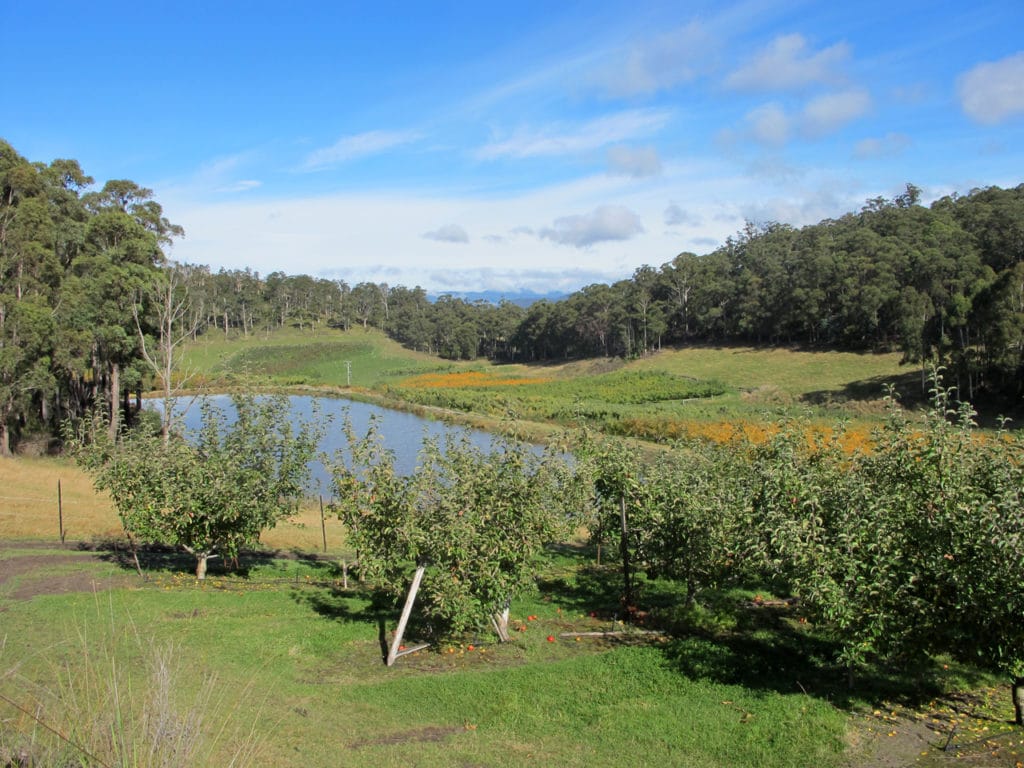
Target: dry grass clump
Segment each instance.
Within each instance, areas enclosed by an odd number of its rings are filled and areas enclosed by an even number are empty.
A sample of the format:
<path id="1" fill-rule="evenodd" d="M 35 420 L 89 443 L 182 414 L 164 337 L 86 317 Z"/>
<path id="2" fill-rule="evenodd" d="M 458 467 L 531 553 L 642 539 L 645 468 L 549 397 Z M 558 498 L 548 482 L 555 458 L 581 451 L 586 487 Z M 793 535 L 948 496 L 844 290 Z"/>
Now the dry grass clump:
<path id="1" fill-rule="evenodd" d="M 78 629 L 78 640 L 47 649 L 45 669 L 26 678 L 15 664 L 0 678 L 0 704 L 9 715 L 0 724 L 0 759 L 3 765 L 168 768 L 191 765 L 255 766 L 264 739 L 239 722 L 237 701 L 209 674 L 196 684 L 190 680 L 180 652 L 173 645 L 156 645 L 140 636 L 130 621 L 124 627 L 112 625 L 98 630 L 84 625 Z"/>
<path id="2" fill-rule="evenodd" d="M 91 479 L 70 460 L 63 458 L 45 458 L 18 457 L 0 459 L 0 539 L 43 538 L 59 539 L 58 508 L 58 481 L 60 485 L 64 524 L 67 538 L 80 540 L 118 535 L 121 531 L 120 521 L 109 497 L 94 490 Z"/>

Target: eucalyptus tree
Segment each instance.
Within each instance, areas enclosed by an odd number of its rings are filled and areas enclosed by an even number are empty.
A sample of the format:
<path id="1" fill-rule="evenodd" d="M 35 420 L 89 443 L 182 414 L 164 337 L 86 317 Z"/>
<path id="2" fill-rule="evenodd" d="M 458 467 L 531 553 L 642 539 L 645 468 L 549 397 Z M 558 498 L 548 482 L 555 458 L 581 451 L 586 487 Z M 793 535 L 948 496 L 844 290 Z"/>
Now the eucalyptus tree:
<path id="1" fill-rule="evenodd" d="M 86 228 L 86 250 L 72 265 L 72 270 L 79 279 L 78 286 L 88 294 L 88 326 L 91 330 L 93 363 L 97 377 L 103 384 L 111 436 L 116 435 L 120 425 L 121 373 L 138 352 L 132 309 L 137 292 L 153 278 L 164 261 L 163 247 L 184 234 L 182 228 L 172 224 L 163 216 L 161 206 L 152 199 L 152 191 L 125 180 L 114 180 L 106 183 L 100 192 L 85 194 L 83 201 L 90 215 Z"/>
<path id="2" fill-rule="evenodd" d="M 50 167 L 26 161 L 6 142 L 0 140 L 0 456 L 11 452 L 11 424 L 30 422 L 30 413 L 37 408 L 40 425 L 45 428 L 50 417 L 49 403 L 58 393 L 58 382 L 52 369 L 59 335 L 53 308 L 58 301 L 63 269 L 62 256 L 73 251 L 71 244 L 78 241 L 75 227 L 84 215 L 76 202 L 76 185 L 89 182 L 73 161 L 57 161 Z"/>
<path id="3" fill-rule="evenodd" d="M 390 336 L 409 348 L 426 353 L 434 353 L 435 325 L 433 308 L 429 301 L 425 290 L 419 287 L 411 289 L 399 285 L 390 289 L 390 317 L 388 332 Z"/>
<path id="4" fill-rule="evenodd" d="M 194 306 L 194 302 L 199 300 L 191 291 L 190 280 L 194 272 L 190 267 L 171 262 L 147 284 L 140 288 L 132 305 L 132 311 L 137 333 L 139 349 L 145 364 L 155 377 L 163 396 L 163 408 L 161 420 L 161 436 L 165 445 L 169 442 L 175 421 L 181 415 L 175 407 L 175 401 L 187 385 L 192 374 L 181 369 L 183 345 L 193 339 L 201 314 Z M 147 328 L 156 329 L 151 333 L 147 332 Z"/>
<path id="5" fill-rule="evenodd" d="M 361 282 L 353 287 L 349 295 L 349 306 L 356 321 L 360 323 L 365 331 L 372 324 L 377 324 L 378 318 L 382 316 L 381 294 L 377 285 L 367 282 Z"/>

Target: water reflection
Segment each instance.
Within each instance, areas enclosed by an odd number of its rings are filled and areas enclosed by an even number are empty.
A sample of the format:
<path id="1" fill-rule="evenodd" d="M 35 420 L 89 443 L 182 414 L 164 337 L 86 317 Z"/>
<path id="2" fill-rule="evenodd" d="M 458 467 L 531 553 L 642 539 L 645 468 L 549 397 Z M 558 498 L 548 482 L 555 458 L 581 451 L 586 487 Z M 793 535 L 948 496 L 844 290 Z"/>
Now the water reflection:
<path id="1" fill-rule="evenodd" d="M 419 417 L 412 414 L 365 403 L 338 398 L 293 395 L 288 397 L 291 412 L 296 420 L 312 420 L 316 418 L 329 422 L 320 446 L 320 450 L 333 457 L 337 451 L 347 451 L 348 445 L 341 427 L 347 414 L 352 423 L 357 436 L 365 435 L 372 418 L 376 419 L 385 447 L 394 452 L 396 470 L 402 474 L 410 474 L 415 470 L 417 455 L 425 438 L 435 438 L 442 441 L 446 435 L 466 435 L 473 445 L 485 451 L 489 450 L 498 438 L 487 432 Z M 311 465 L 311 495 L 330 495 L 330 477 L 322 462 L 318 460 Z M 201 426 L 201 404 L 197 400 L 186 412 L 183 420 L 186 437 L 191 438 Z M 229 424 L 235 417 L 230 395 L 212 395 L 207 398 L 224 413 Z M 152 400 L 147 402 L 147 406 L 159 412 L 163 410 L 163 401 Z M 181 399 L 175 410 L 181 410 L 190 399 Z"/>

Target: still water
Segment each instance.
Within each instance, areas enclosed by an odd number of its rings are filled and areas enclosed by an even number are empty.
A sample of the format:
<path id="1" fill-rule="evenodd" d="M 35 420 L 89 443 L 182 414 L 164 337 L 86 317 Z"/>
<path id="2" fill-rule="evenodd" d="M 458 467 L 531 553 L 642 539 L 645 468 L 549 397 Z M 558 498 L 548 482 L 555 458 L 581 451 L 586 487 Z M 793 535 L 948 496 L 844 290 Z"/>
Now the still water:
<path id="1" fill-rule="evenodd" d="M 328 422 L 324 436 L 320 443 L 320 450 L 333 458 L 337 451 L 346 452 L 348 445 L 341 429 L 347 415 L 358 437 L 366 434 L 371 418 L 375 418 L 386 448 L 395 453 L 395 469 L 402 474 L 410 474 L 414 471 L 418 453 L 425 438 L 434 438 L 442 442 L 447 435 L 466 435 L 471 443 L 485 452 L 500 439 L 487 432 L 419 417 L 412 414 L 339 398 L 303 396 L 288 396 L 293 421 L 317 419 Z M 309 492 L 313 495 L 322 494 L 326 497 L 330 495 L 330 477 L 322 462 L 316 461 L 311 464 L 312 471 Z M 201 424 L 201 408 L 198 399 L 186 411 L 183 421 L 187 438 L 198 430 Z M 214 395 L 207 398 L 222 411 L 229 424 L 234 416 L 230 395 Z M 163 401 L 149 400 L 147 406 L 159 412 L 163 410 Z M 180 399 L 176 409 L 185 407 L 190 399 Z"/>

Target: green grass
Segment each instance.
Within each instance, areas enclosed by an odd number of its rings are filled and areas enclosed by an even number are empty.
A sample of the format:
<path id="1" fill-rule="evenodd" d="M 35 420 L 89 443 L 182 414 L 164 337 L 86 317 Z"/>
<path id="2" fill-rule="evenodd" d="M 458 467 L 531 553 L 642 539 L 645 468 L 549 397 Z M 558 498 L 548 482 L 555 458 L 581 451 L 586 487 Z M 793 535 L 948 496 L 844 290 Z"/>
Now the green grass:
<path id="1" fill-rule="evenodd" d="M 770 387 L 794 396 L 824 393 L 840 397 L 852 390 L 871 389 L 872 382 L 880 382 L 874 397 L 882 396 L 881 381 L 894 381 L 909 373 L 918 375 L 918 369 L 901 366 L 899 353 L 874 354 L 827 351 L 798 351 L 780 348 L 716 347 L 695 347 L 677 350 L 668 350 L 636 362 L 631 366 L 643 370 L 662 370 L 681 375 L 721 381 L 731 388 L 746 391 Z M 872 396 L 868 390 L 864 395 Z"/>
<path id="2" fill-rule="evenodd" d="M 827 424 L 841 419 L 875 424 L 885 412 L 882 403 L 885 384 L 895 384 L 907 403 L 921 397 L 919 369 L 900 365 L 899 354 L 866 354 L 735 347 L 699 347 L 665 350 L 639 360 L 587 360 L 545 365 L 490 365 L 483 361 L 450 362 L 406 350 L 377 331 L 324 329 L 300 331 L 293 328 L 243 338 L 212 333 L 189 348 L 186 367 L 199 372 L 196 381 L 217 388 L 245 385 L 341 389 L 354 396 L 382 398 L 399 407 L 429 406 L 495 420 L 517 419 L 522 422 L 574 424 L 584 419 L 599 429 L 649 439 L 661 428 L 671 434 L 685 433 L 686 423 L 757 422 L 774 421 L 800 412 Z M 405 380 L 421 373 L 478 371 L 513 382 L 505 387 L 408 387 Z M 352 363 L 351 388 L 347 388 L 346 359 Z"/>
<path id="3" fill-rule="evenodd" d="M 682 586 L 665 580 L 639 582 L 641 603 L 666 634 L 576 639 L 563 633 L 625 629 L 617 620 L 619 575 L 614 565 L 594 566 L 590 552 L 566 545 L 552 551 L 535 593 L 512 604 L 513 642 L 499 646 L 488 632 L 457 638 L 384 667 L 380 638 L 397 624 L 397 608 L 377 606 L 354 580 L 344 589 L 338 563 L 302 558 L 242 557 L 243 576 L 215 569 L 203 585 L 190 576 L 188 557 L 166 553 L 143 558 L 149 578 L 141 580 L 116 559 L 83 565 L 89 574 L 129 577 L 128 587 L 98 593 L 42 594 L 26 602 L 0 590 L 4 638 L 0 650 L 0 693 L 59 729 L 74 717 L 74 733 L 85 739 L 84 723 L 113 706 L 103 680 L 116 679 L 124 701 L 123 729 L 134 733 L 142 721 L 137 709 L 152 689 L 153 661 L 169 649 L 174 691 L 167 709 L 184 721 L 203 710 L 194 765 L 226 765 L 244 749 L 255 752 L 247 765 L 334 765 L 516 766 L 528 761 L 570 766 L 839 766 L 847 764 L 851 727 L 878 712 L 944 713 L 963 722 L 961 740 L 999 733 L 999 760 L 1012 756 L 1014 732 L 1003 724 L 1010 704 L 1005 691 L 973 719 L 934 703 L 950 689 L 977 690 L 994 682 L 967 668 L 938 662 L 919 669 L 865 669 L 852 691 L 833 659 L 834 646 L 788 608 L 756 608 L 749 587 L 709 595 L 705 609 L 683 608 Z M 37 722 L 0 699 L 0 750 L 36 739 L 36 750 L 49 738 Z M 942 729 L 921 745 L 934 759 L 941 758 Z M 8 545 L 3 557 L 59 553 Z M 61 564 L 48 572 L 60 578 L 68 566 Z"/>
<path id="4" fill-rule="evenodd" d="M 349 387 L 348 360 L 351 364 L 351 386 L 369 388 L 395 377 L 448 367 L 436 358 L 406 350 L 377 331 L 322 329 L 316 331 L 287 328 L 267 334 L 257 333 L 246 338 L 210 333 L 187 348 L 181 369 L 195 372 L 194 383 L 215 386 L 267 385 L 272 386 L 315 385 L 329 387 Z"/>
<path id="5" fill-rule="evenodd" d="M 230 738 L 218 737 L 213 722 L 206 722 L 217 756 L 235 749 L 253 725 L 260 736 L 257 766 L 301 763 L 308 766 L 413 764 L 425 766 L 520 765 L 526 760 L 571 766 L 646 764 L 701 766 L 827 766 L 837 763 L 843 744 L 845 714 L 824 700 L 793 691 L 767 691 L 682 672 L 668 643 L 614 644 L 546 638 L 572 627 L 606 626 L 607 621 L 575 613 L 570 600 L 541 595 L 513 604 L 513 618 L 538 617 L 507 646 L 496 646 L 487 634 L 400 659 L 390 670 L 380 662 L 379 621 L 393 629 L 397 613 L 376 609 L 364 595 L 342 589 L 329 565 L 291 561 L 259 564 L 244 578 L 215 575 L 203 587 L 170 566 L 130 588 L 95 594 L 42 595 L 28 602 L 3 601 L 5 642 L 1 658 L 0 693 L 29 705 L 35 701 L 28 691 L 55 691 L 78 659 L 132 670 L 135 690 L 144 690 L 148 648 L 174 648 L 178 702 L 187 707 L 211 676 L 228 701 L 218 703 L 217 717 L 226 720 Z M 44 695 L 45 717 L 60 718 L 61 707 Z M 2 737 L 13 742 L 11 711 L 6 711 Z M 104 655 L 107 646 L 117 646 L 111 659 Z"/>

